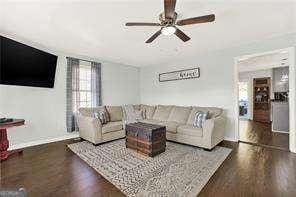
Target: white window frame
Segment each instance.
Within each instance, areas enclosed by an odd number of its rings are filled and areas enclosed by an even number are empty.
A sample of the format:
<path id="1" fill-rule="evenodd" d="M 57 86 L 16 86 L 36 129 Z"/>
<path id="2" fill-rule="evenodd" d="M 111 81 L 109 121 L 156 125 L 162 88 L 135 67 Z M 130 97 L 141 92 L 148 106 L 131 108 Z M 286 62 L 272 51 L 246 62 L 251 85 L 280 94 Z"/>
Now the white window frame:
<path id="1" fill-rule="evenodd" d="M 73 102 L 73 111 L 76 112 L 81 107 L 91 107 L 92 105 L 92 99 L 91 92 L 92 94 L 91 87 L 91 65 L 87 62 L 83 62 L 83 61 L 79 63 L 79 83 L 78 88 L 72 88 Z M 90 88 L 82 89 L 81 88 L 81 84 L 80 82 L 85 82 L 86 84 L 86 88 L 87 86 Z M 82 71 L 87 72 L 89 72 L 89 74 L 86 73 L 86 78 L 80 78 L 81 77 L 81 73 Z M 86 97 L 85 99 L 81 100 L 81 93 L 86 93 Z M 77 103 L 75 94 L 79 94 L 79 100 Z M 89 94 L 89 100 L 87 97 L 88 97 L 87 94 Z"/>

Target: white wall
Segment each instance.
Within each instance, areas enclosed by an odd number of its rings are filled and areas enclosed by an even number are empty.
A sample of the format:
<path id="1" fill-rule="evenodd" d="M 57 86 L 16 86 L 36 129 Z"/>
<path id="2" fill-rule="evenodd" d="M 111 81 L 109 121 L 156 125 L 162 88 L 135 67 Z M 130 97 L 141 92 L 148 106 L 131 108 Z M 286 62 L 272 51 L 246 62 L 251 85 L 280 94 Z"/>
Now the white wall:
<path id="1" fill-rule="evenodd" d="M 234 140 L 238 138 L 235 134 L 235 125 L 234 123 L 236 118 L 234 115 L 235 104 L 234 91 L 235 86 L 234 81 L 234 58 L 242 55 L 258 53 L 284 48 L 296 45 L 296 34 L 290 34 L 288 35 L 274 38 L 239 47 L 202 54 L 196 54 L 196 59 L 186 58 L 186 54 L 184 54 L 180 51 L 179 57 L 174 57 L 174 61 L 169 62 L 157 66 L 141 68 L 140 77 L 141 84 L 141 89 L 140 93 L 141 97 L 141 103 L 154 104 L 166 104 L 187 105 L 210 106 L 215 106 L 224 108 L 228 119 L 226 129 L 226 138 Z M 158 73 L 199 66 L 201 70 L 201 78 L 195 79 L 158 83 Z"/>
<path id="2" fill-rule="evenodd" d="M 66 117 L 65 116 L 66 96 L 65 92 L 66 86 L 66 59 L 59 57 L 57 67 L 55 85 L 53 89 L 16 86 L 0 85 L 0 116 L 18 118 L 24 118 L 27 124 L 24 126 L 12 128 L 8 130 L 8 134 L 10 142 L 10 145 L 14 145 L 27 142 L 52 138 L 59 137 L 67 134 L 65 126 Z"/>
<path id="3" fill-rule="evenodd" d="M 121 65 L 116 63 L 106 62 L 102 62 L 102 105 L 115 105 L 132 104 L 136 104 L 140 103 L 140 91 L 139 78 L 140 72 L 139 68 L 129 66 Z"/>
<path id="4" fill-rule="evenodd" d="M 270 99 L 273 99 L 274 97 L 272 84 L 273 78 L 273 70 L 271 69 L 265 69 L 261 70 L 252 71 L 244 72 L 240 72 L 239 75 L 239 82 L 247 82 L 248 84 L 248 118 L 252 120 L 253 120 L 253 79 L 256 78 L 260 78 L 269 77 L 271 78 L 270 91 Z"/>
<path id="5" fill-rule="evenodd" d="M 10 145 L 16 146 L 22 144 L 34 141 L 46 140 L 68 136 L 70 134 L 66 132 L 66 55 L 59 55 L 56 73 L 55 84 L 54 89 L 16 86 L 0 85 L 0 117 L 24 118 L 26 122 L 25 126 L 18 127 L 9 129 L 8 134 Z M 139 69 L 135 67 L 122 65 L 120 64 L 97 60 L 94 60 L 102 63 L 102 96 L 103 104 L 121 105 L 131 103 L 139 103 L 140 99 L 139 92 Z"/>

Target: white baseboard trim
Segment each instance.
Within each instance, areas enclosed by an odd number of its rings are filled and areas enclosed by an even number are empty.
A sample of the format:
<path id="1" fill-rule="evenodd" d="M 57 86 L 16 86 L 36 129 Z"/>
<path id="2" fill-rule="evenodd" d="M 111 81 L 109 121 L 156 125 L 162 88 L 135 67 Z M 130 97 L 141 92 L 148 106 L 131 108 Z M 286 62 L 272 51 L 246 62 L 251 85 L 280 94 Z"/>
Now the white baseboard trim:
<path id="1" fill-rule="evenodd" d="M 70 133 L 66 135 L 54 138 L 49 139 L 39 140 L 23 143 L 18 144 L 10 146 L 8 150 L 12 150 L 19 149 L 23 148 L 28 147 L 44 144 L 51 143 L 51 142 L 55 142 L 64 140 L 71 139 L 79 137 L 79 136 L 78 132 L 73 132 L 75 133 Z"/>
<path id="2" fill-rule="evenodd" d="M 227 141 L 238 142 L 238 140 L 234 138 L 226 137 L 224 137 L 224 140 Z"/>

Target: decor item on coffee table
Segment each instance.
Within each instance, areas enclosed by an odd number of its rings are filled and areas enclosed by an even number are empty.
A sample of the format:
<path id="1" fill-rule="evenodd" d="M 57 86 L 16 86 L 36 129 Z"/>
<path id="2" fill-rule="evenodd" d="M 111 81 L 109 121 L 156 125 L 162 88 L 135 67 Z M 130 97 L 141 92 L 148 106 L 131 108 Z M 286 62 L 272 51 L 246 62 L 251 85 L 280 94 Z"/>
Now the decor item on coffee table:
<path id="1" fill-rule="evenodd" d="M 153 196 L 197 196 L 201 190 L 209 180 L 210 178 L 230 153 L 232 149 L 216 146 L 211 152 L 202 150 L 204 149 L 172 142 L 167 142 L 166 147 L 166 151 L 154 157 L 149 157 L 145 156 L 125 147 L 125 139 L 118 140 L 95 146 L 86 141 L 68 145 L 69 148 L 95 170 L 127 196 L 140 196 L 144 197 Z"/>
<path id="2" fill-rule="evenodd" d="M 21 148 L 20 150 L 16 150 L 8 151 L 9 145 L 9 141 L 7 137 L 7 129 L 12 127 L 24 125 L 25 121 L 26 120 L 20 119 L 13 119 L 13 120 L 8 122 L 2 123 L 0 123 L 0 159 L 1 161 L 5 160 L 10 156 L 16 153 L 20 153 L 22 152 Z"/>
<path id="3" fill-rule="evenodd" d="M 165 151 L 166 143 L 166 127 L 161 125 L 150 124 L 139 122 L 137 123 L 131 123 L 126 125 L 126 147 L 129 148 L 136 150 L 138 152 L 148 156 L 153 157 Z"/>

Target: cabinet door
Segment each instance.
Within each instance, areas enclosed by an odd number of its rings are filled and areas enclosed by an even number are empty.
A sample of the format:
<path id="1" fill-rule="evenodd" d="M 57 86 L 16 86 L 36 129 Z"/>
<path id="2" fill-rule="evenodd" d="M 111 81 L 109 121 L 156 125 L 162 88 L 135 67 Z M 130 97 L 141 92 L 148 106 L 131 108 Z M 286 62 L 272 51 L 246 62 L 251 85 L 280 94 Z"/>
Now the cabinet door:
<path id="1" fill-rule="evenodd" d="M 279 68 L 274 68 L 273 71 L 273 91 L 276 92 L 288 92 L 289 90 L 289 81 L 287 80 L 283 80 L 283 75 L 289 75 L 289 67 L 281 67 Z"/>
<path id="2" fill-rule="evenodd" d="M 273 131 L 284 131 L 288 132 L 289 130 L 289 105 L 290 104 L 286 103 L 278 102 L 280 103 L 274 102 L 272 106 L 273 113 L 272 114 L 272 120 L 273 118 L 272 127 Z"/>

